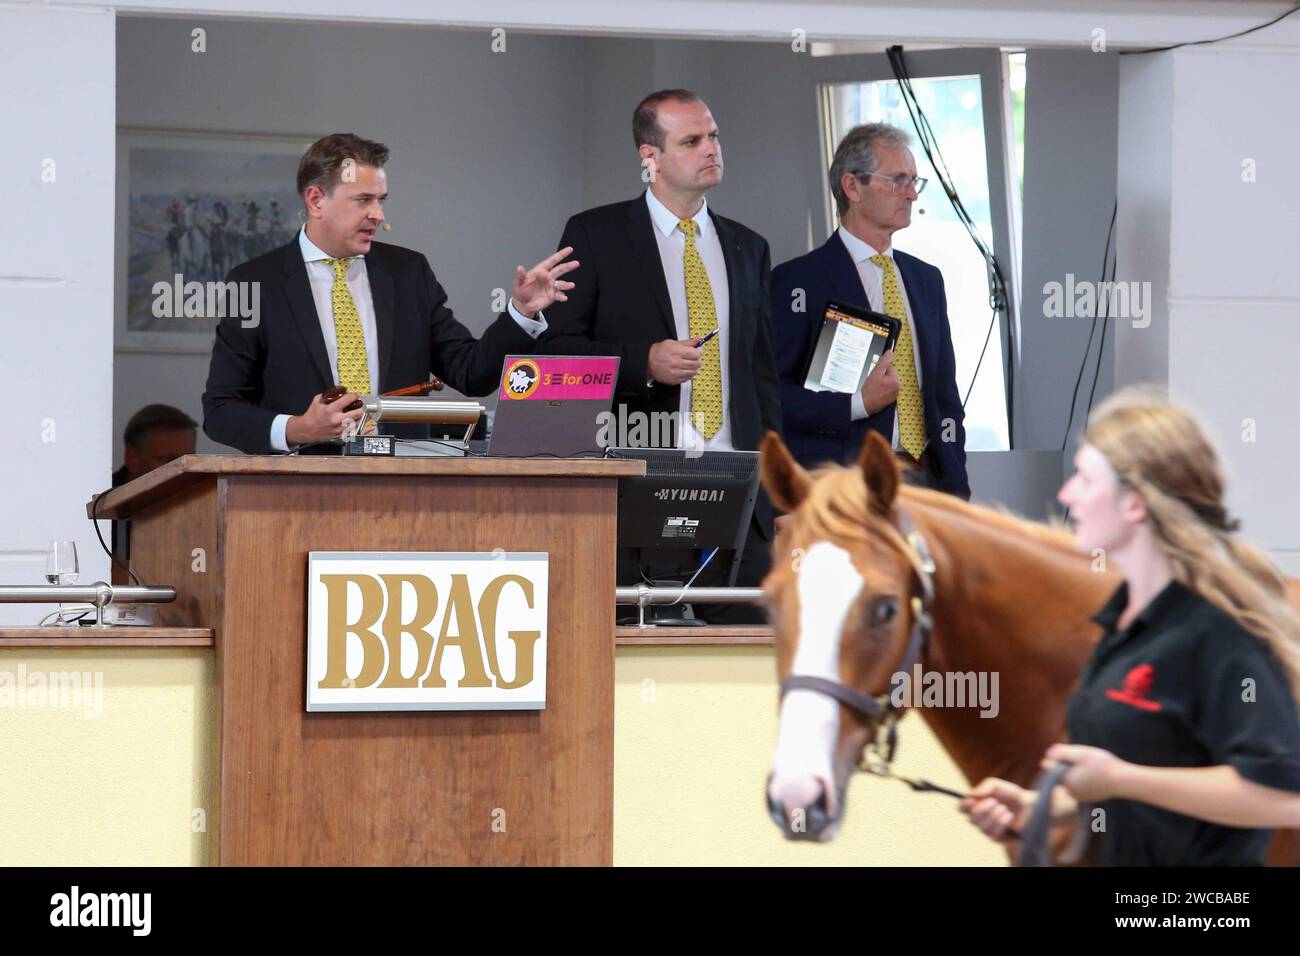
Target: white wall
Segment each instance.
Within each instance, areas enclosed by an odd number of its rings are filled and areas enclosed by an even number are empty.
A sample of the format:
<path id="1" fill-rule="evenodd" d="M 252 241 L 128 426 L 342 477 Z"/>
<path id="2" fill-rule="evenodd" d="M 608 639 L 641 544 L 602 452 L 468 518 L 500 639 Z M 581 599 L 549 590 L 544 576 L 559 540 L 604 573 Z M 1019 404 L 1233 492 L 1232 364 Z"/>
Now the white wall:
<path id="1" fill-rule="evenodd" d="M 1300 463 L 1300 182 L 1296 177 L 1296 158 L 1300 153 L 1300 129 L 1294 121 L 1294 92 L 1300 88 L 1300 51 L 1242 52 L 1220 49 L 1178 51 L 1174 57 L 1173 156 L 1169 299 L 1169 383 L 1172 394 L 1190 403 L 1217 432 L 1233 479 L 1231 501 L 1251 540 L 1266 547 L 1300 576 L 1300 497 L 1296 492 Z M 1255 182 L 1243 182 L 1243 162 L 1255 162 Z"/>
<path id="2" fill-rule="evenodd" d="M 1300 269 L 1300 184 L 1294 174 L 1300 131 L 1292 120 L 1291 100 L 1300 84 L 1300 45 L 1292 49 L 1248 47 L 1236 43 L 1135 58 L 1124 66 L 1121 78 L 1121 184 L 1121 210 L 1128 201 L 1129 215 L 1121 247 L 1121 273 L 1154 280 L 1163 293 L 1165 325 L 1121 335 L 1117 383 L 1165 375 L 1171 395 L 1192 407 L 1215 432 L 1230 472 L 1230 509 L 1241 518 L 1247 539 L 1267 548 L 1292 574 L 1300 575 L 1300 500 L 1294 491 L 1300 468 L 1300 391 L 1295 370 L 1300 366 Z M 1243 180 L 1244 162 L 1254 161 L 1255 182 Z M 1128 137 L 1124 130 L 1148 132 Z"/>
<path id="3" fill-rule="evenodd" d="M 0 150 L 0 182 L 5 183 L 6 217 L 0 241 L 0 377 L 13 400 L 15 416 L 6 429 L 0 502 L 0 550 L 45 548 L 51 539 L 74 539 L 79 554 L 82 584 L 108 578 L 108 563 L 84 514 L 85 501 L 108 485 L 112 397 L 113 184 L 114 180 L 113 16 L 106 10 L 0 8 L 0 87 L 4 92 L 4 149 Z M 18 563 L 0 557 L 0 583 L 43 583 L 44 564 Z M 34 623 L 48 607 L 0 604 L 0 624 Z M 42 177 L 52 160 L 53 182 Z"/>
<path id="4" fill-rule="evenodd" d="M 553 0 L 544 4 L 531 0 L 480 0 L 472 5 L 452 0 L 371 0 L 361 8 L 351 0 L 263 0 L 257 4 L 240 0 L 122 0 L 118 10 L 169 15 L 181 7 L 199 14 L 346 22 L 359 20 L 481 29 L 499 28 L 567 33 L 789 41 L 793 30 L 803 31 L 809 40 L 843 42 L 858 40 L 954 45 L 1005 45 L 1032 44 L 1088 47 L 1094 30 L 1103 29 L 1110 45 L 1151 46 L 1231 34 L 1272 18 L 1288 8 L 1283 0 L 1090 0 L 1085 5 L 1077 0 L 881 0 L 848 3 L 836 0 Z"/>

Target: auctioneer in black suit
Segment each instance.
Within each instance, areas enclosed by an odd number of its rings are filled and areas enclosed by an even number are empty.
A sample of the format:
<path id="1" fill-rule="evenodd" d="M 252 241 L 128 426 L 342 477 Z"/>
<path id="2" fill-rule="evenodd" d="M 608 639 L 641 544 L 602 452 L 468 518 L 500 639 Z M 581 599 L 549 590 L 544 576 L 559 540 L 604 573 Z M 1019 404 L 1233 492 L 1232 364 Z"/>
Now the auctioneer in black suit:
<path id="1" fill-rule="evenodd" d="M 252 454 L 271 454 L 271 424 L 278 414 L 302 415 L 314 397 L 335 384 L 298 237 L 286 245 L 233 268 L 226 281 L 260 283 L 259 312 L 257 325 L 236 315 L 223 318 L 218 325 L 203 403 L 205 433 L 216 441 Z M 507 313 L 502 313 L 478 340 L 446 307 L 447 296 L 423 254 L 403 247 L 374 242 L 364 258 L 375 310 L 380 392 L 427 381 L 431 372 L 463 394 L 479 397 L 497 388 L 505 355 L 536 353 L 536 341 Z"/>

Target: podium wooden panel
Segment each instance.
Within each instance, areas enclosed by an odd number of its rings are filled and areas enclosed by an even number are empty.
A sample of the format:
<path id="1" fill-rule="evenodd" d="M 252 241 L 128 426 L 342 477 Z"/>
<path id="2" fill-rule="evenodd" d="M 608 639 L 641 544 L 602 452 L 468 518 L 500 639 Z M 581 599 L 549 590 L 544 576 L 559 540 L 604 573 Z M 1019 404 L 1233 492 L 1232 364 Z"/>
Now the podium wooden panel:
<path id="1" fill-rule="evenodd" d="M 608 865 L 612 862 L 613 696 L 616 478 L 643 472 L 644 464 L 630 461 L 478 459 L 361 459 L 240 456 L 187 456 L 100 497 L 99 515 L 132 518 L 132 568 L 144 583 L 176 586 L 178 600 L 160 607 L 159 626 L 211 627 L 215 632 L 214 752 L 219 759 L 218 790 L 208 814 L 212 861 L 227 865 L 553 864 Z M 484 551 L 549 552 L 547 707 L 542 711 L 307 713 L 305 709 L 306 577 L 308 551 Z"/>

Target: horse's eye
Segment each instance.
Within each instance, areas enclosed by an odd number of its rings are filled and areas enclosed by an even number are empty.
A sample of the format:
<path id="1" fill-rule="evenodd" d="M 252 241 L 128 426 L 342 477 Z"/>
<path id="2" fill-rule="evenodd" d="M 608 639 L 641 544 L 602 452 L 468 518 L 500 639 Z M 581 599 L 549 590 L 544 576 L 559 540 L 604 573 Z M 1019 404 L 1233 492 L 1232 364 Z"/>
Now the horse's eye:
<path id="1" fill-rule="evenodd" d="M 876 599 L 871 609 L 870 622 L 872 626 L 878 626 L 886 624 L 893 620 L 898 610 L 898 600 L 894 597 L 887 596 Z"/>

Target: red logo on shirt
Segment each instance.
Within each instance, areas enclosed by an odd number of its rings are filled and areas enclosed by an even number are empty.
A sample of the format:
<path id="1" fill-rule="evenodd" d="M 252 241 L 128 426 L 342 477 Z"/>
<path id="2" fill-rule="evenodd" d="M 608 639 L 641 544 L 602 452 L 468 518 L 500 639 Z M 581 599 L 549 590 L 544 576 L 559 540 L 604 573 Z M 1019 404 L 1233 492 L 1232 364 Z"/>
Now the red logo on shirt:
<path id="1" fill-rule="evenodd" d="M 1108 689 L 1105 694 L 1111 699 L 1153 712 L 1162 710 L 1162 706 L 1159 702 L 1148 699 L 1155 677 L 1155 668 L 1149 664 L 1141 664 L 1129 671 L 1124 680 L 1122 689 Z"/>

